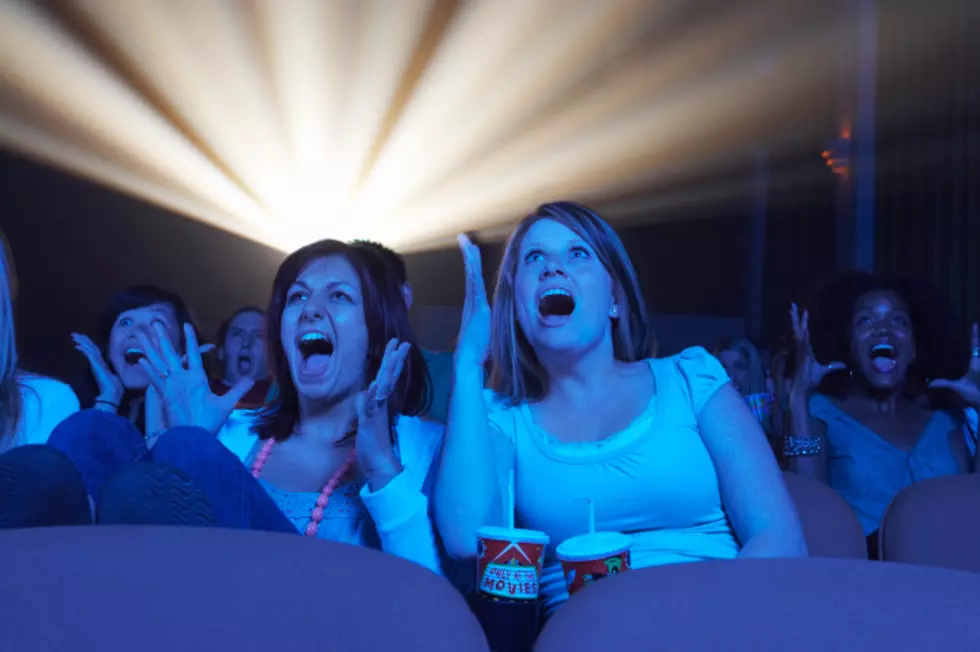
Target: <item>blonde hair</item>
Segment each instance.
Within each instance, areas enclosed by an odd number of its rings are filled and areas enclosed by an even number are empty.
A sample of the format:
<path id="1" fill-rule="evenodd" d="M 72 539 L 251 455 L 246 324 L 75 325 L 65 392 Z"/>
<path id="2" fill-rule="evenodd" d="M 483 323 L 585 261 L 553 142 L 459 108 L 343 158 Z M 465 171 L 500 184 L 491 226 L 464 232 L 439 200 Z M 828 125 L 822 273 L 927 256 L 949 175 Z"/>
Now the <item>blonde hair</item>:
<path id="1" fill-rule="evenodd" d="M 491 372 L 490 385 L 501 398 L 511 404 L 541 400 L 548 392 L 547 372 L 540 362 L 518 323 L 515 300 L 515 281 L 520 260 L 520 246 L 529 229 L 539 220 L 552 220 L 566 227 L 592 247 L 601 263 L 613 279 L 615 300 L 620 308 L 619 317 L 613 321 L 612 334 L 614 356 L 618 361 L 629 362 L 651 357 L 655 354 L 656 342 L 635 270 L 621 240 L 609 224 L 587 207 L 571 202 L 546 203 L 520 222 L 509 238 L 498 273 L 493 300 L 489 367 Z"/>
<path id="2" fill-rule="evenodd" d="M 17 282 L 8 242 L 4 234 L 0 230 L 0 441 L 12 433 L 16 428 L 21 414 L 21 396 L 18 375 L 18 362 L 14 324 L 12 294 Z M 0 450 L 5 447 L 0 443 Z"/>
<path id="3" fill-rule="evenodd" d="M 716 348 L 715 354 L 716 358 L 724 351 L 734 351 L 744 358 L 748 363 L 748 387 L 742 388 L 748 396 L 767 392 L 765 372 L 758 349 L 748 340 L 744 338 L 736 338 L 724 342 Z"/>

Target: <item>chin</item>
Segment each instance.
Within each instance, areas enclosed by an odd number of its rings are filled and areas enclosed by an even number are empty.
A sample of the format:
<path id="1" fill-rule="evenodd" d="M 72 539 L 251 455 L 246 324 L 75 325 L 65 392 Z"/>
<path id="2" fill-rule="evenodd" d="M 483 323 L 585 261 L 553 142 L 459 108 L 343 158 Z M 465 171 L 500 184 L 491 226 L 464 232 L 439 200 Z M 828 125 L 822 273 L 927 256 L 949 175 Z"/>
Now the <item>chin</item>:
<path id="1" fill-rule="evenodd" d="M 141 392 L 146 390 L 150 383 L 145 373 L 140 369 L 127 369 L 123 373 L 118 374 L 123 386 L 126 391 Z"/>

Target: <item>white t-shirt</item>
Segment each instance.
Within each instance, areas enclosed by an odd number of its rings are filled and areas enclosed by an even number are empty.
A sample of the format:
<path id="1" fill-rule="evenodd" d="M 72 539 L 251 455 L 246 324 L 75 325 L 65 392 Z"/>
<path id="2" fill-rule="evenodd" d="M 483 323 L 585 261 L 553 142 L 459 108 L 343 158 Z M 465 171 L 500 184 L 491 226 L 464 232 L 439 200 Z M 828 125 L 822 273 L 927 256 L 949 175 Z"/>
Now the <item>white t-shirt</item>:
<path id="1" fill-rule="evenodd" d="M 554 549 L 565 539 L 588 532 L 586 496 L 594 501 L 597 530 L 627 533 L 632 537 L 631 566 L 635 568 L 691 561 L 734 558 L 740 549 L 723 507 L 715 467 L 703 443 L 697 421 L 704 404 L 729 380 L 719 361 L 698 346 L 673 357 L 647 360 L 657 389 L 646 409 L 626 429 L 598 442 L 566 443 L 557 440 L 535 423 L 529 405 L 505 406 L 488 390 L 486 395 L 492 436 L 507 438 L 516 448 L 515 492 L 516 526 L 547 532 L 551 540 L 545 555 L 541 592 L 546 610 L 553 610 L 568 597 L 561 566 Z"/>
<path id="2" fill-rule="evenodd" d="M 435 476 L 431 468 L 441 448 L 444 427 L 440 424 L 413 417 L 400 416 L 396 421 L 396 453 L 403 467 L 403 471 L 379 491 L 373 493 L 362 479 L 337 488 L 327 504 L 317 537 L 382 550 L 417 563 L 440 574 L 441 563 L 433 528 L 429 516 L 427 479 Z M 253 429 L 257 413 L 253 411 L 235 411 L 218 435 L 220 441 L 246 465 L 250 466 L 261 445 Z M 304 532 L 320 492 L 286 492 L 260 478 L 259 482 L 299 532 Z"/>
<path id="3" fill-rule="evenodd" d="M 0 443 L 0 451 L 27 444 L 45 444 L 54 428 L 70 415 L 80 410 L 79 400 L 71 388 L 62 382 L 49 378 L 23 372 L 18 378 L 21 397 L 21 413 L 16 427 L 12 435 Z"/>

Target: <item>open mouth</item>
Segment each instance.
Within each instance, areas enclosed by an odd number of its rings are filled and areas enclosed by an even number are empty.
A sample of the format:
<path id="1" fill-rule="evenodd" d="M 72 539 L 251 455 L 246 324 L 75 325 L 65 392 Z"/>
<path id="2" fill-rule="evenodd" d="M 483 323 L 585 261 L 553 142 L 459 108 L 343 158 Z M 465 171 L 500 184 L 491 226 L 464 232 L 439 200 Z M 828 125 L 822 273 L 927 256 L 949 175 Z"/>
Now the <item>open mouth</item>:
<path id="1" fill-rule="evenodd" d="M 302 360 L 300 367 L 301 371 L 308 374 L 321 374 L 326 368 L 335 349 L 334 343 L 326 334 L 318 332 L 307 332 L 300 336 L 297 343 L 297 347 Z"/>
<path id="2" fill-rule="evenodd" d="M 870 354 L 872 365 L 877 372 L 884 373 L 889 373 L 895 369 L 898 361 L 897 356 L 897 350 L 892 346 L 886 343 L 880 343 L 873 347 Z"/>
<path id="3" fill-rule="evenodd" d="M 124 353 L 124 360 L 127 365 L 138 365 L 140 360 L 146 357 L 143 351 L 134 347 L 128 347 Z"/>
<path id="4" fill-rule="evenodd" d="M 551 288 L 546 290 L 539 296 L 538 305 L 538 310 L 539 314 L 546 322 L 553 321 L 562 321 L 573 313 L 575 309 L 575 301 L 571 293 L 562 288 Z"/>
<path id="5" fill-rule="evenodd" d="M 240 354 L 237 359 L 236 365 L 239 373 L 244 375 L 249 373 L 252 369 L 252 360 L 249 354 Z"/>

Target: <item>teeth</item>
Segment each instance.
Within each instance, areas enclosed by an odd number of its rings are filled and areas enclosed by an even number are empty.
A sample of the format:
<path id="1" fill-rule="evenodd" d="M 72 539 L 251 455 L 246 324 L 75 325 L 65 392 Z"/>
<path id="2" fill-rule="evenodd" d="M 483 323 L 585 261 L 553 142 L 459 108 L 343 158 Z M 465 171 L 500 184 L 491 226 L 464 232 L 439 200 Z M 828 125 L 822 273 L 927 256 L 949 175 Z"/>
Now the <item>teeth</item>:
<path id="1" fill-rule="evenodd" d="M 139 349 L 134 347 L 126 348 L 125 355 L 138 354 L 142 354 L 143 352 Z"/>
<path id="2" fill-rule="evenodd" d="M 551 288 L 542 293 L 541 297 L 543 298 L 549 296 L 556 295 L 571 296 L 567 290 L 560 288 Z"/>
<path id="3" fill-rule="evenodd" d="M 885 344 L 879 344 L 874 346 L 872 350 L 873 352 L 880 351 L 892 351 L 895 349 L 891 345 Z"/>
<path id="4" fill-rule="evenodd" d="M 325 341 L 328 339 L 324 334 L 316 332 L 310 332 L 302 335 L 300 339 L 301 342 L 321 341 Z"/>

